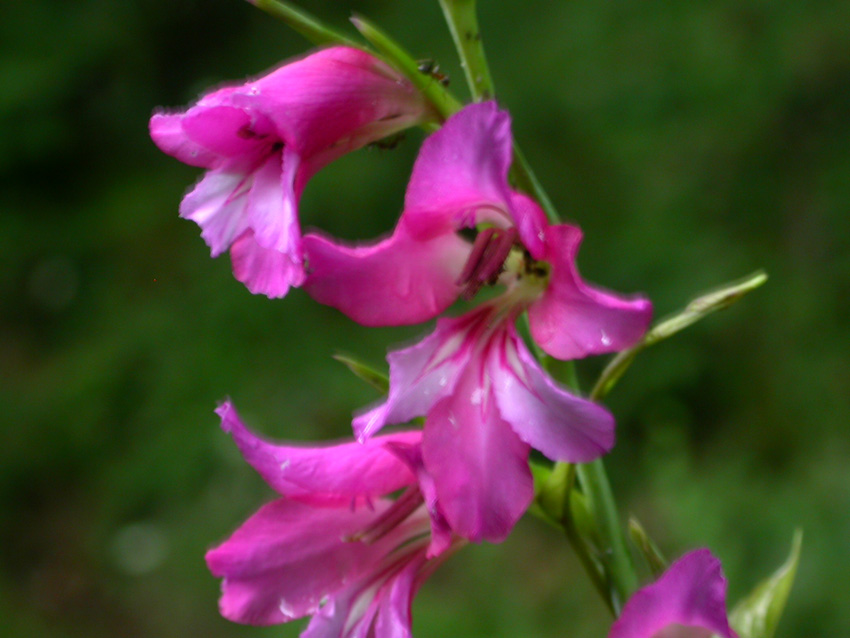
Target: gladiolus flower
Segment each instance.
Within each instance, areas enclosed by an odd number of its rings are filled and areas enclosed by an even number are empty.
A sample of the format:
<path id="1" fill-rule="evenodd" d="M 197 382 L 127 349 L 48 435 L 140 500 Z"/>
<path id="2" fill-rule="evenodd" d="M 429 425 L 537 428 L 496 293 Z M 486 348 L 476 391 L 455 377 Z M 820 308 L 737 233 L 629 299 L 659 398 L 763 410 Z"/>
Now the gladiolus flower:
<path id="1" fill-rule="evenodd" d="M 365 444 L 352 442 L 317 448 L 280 445 L 266 442 L 247 430 L 229 402 L 218 408 L 223 428 L 231 434 L 244 457 L 283 498 L 263 506 L 225 542 L 207 553 L 206 561 L 213 574 L 222 578 L 221 615 L 238 622 L 259 625 L 275 624 L 313 615 L 302 638 L 353 638 L 369 635 L 378 638 L 402 638 L 411 636 L 410 602 L 425 578 L 464 541 L 452 536 L 429 492 L 427 479 L 420 489 L 419 432 L 403 432 L 375 438 Z M 395 501 L 385 495 L 404 489 Z"/>
<path id="2" fill-rule="evenodd" d="M 422 445 L 424 464 L 449 523 L 458 534 L 473 540 L 502 541 L 534 496 L 527 460 L 530 445 L 557 461 L 587 462 L 607 452 L 614 444 L 614 420 L 604 408 L 567 392 L 544 373 L 515 331 L 515 319 L 527 309 L 532 337 L 547 353 L 564 360 L 623 349 L 641 338 L 649 322 L 652 308 L 646 299 L 626 299 L 592 288 L 580 279 L 574 263 L 582 233 L 567 224 L 549 225 L 541 208 L 528 197 L 511 190 L 507 180 L 512 154 L 509 115 L 491 102 L 467 106 L 424 142 L 408 188 L 404 211 L 392 237 L 373 245 L 351 249 L 315 235 L 304 237 L 311 269 L 304 288 L 319 301 L 334 306 L 367 326 L 425 321 L 446 308 L 461 294 L 471 297 L 481 286 L 499 282 L 507 286 L 505 294 L 460 318 L 438 320 L 436 331 L 416 345 L 390 354 L 390 391 L 386 402 L 354 420 L 355 433 L 363 441 L 389 423 L 401 423 L 418 416 L 426 416 Z M 471 244 L 459 236 L 459 229 L 486 224 Z"/>
<path id="3" fill-rule="evenodd" d="M 437 316 L 462 294 L 470 298 L 481 286 L 498 282 L 511 287 L 514 300 L 528 310 L 531 333 L 535 341 L 550 355 L 564 360 L 620 350 L 636 342 L 644 333 L 651 317 L 651 304 L 643 298 L 625 299 L 591 287 L 582 282 L 574 263 L 582 237 L 580 229 L 566 224 L 550 225 L 540 207 L 530 198 L 509 188 L 508 175 L 513 153 L 509 115 L 492 101 L 467 106 L 424 142 L 408 185 L 403 213 L 392 236 L 369 246 L 349 247 L 312 233 L 303 239 L 311 268 L 304 289 L 319 301 L 335 307 L 364 325 L 396 325 L 422 322 Z M 458 234 L 461 229 L 485 226 L 472 244 Z"/>
<path id="4" fill-rule="evenodd" d="M 214 258 L 230 248 L 235 276 L 253 292 L 282 298 L 292 286 L 300 286 L 304 279 L 304 262 L 297 208 L 299 198 L 309 178 L 328 163 L 350 151 L 419 122 L 426 113 L 421 96 L 409 82 L 377 58 L 361 50 L 345 47 L 332 47 L 284 65 L 262 77 L 238 86 L 226 87 L 208 94 L 183 113 L 157 113 L 150 120 L 150 134 L 160 149 L 187 164 L 209 169 L 193 190 L 185 196 L 180 207 L 181 216 L 197 222 Z"/>
<path id="5" fill-rule="evenodd" d="M 738 638 L 729 625 L 726 610 L 726 597 L 727 583 L 722 572 L 720 561 L 706 549 L 691 551 L 672 564 L 669 568 L 656 582 L 637 591 L 627 602 L 609 634 L 609 638 L 710 638 L 715 635 L 725 638 Z"/>

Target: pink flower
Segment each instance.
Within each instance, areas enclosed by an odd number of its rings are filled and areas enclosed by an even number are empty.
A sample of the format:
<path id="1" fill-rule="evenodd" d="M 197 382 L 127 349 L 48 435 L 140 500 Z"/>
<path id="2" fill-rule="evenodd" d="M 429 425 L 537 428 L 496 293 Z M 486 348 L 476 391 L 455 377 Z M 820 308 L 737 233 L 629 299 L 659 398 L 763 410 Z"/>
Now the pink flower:
<path id="1" fill-rule="evenodd" d="M 332 47 L 287 64 L 258 79 L 207 94 L 183 113 L 157 113 L 150 119 L 150 135 L 161 150 L 190 165 L 206 168 L 208 172 L 183 199 L 179 214 L 198 223 L 214 257 L 230 248 L 235 276 L 253 292 L 282 298 L 292 286 L 300 286 L 304 279 L 304 263 L 297 209 L 298 201 L 308 179 L 322 167 L 346 153 L 422 120 L 425 108 L 418 92 L 400 75 L 372 55 L 354 48 Z"/>
<path id="2" fill-rule="evenodd" d="M 729 625 L 726 610 L 726 594 L 727 584 L 722 572 L 720 561 L 705 548 L 688 553 L 672 564 L 669 568 L 656 582 L 637 591 L 629 600 L 609 633 L 609 638 L 710 638 L 715 635 L 725 638 L 738 638 Z"/>
<path id="3" fill-rule="evenodd" d="M 643 335 L 651 317 L 651 304 L 645 299 L 625 299 L 593 288 L 582 282 L 574 263 L 582 237 L 580 229 L 566 224 L 549 225 L 541 208 L 530 198 L 511 189 L 507 180 L 513 152 L 509 116 L 492 101 L 467 106 L 424 142 L 408 185 L 404 211 L 392 236 L 371 246 L 348 247 L 312 233 L 303 240 L 311 268 L 304 287 L 316 300 L 335 307 L 364 325 L 393 325 L 423 322 L 443 312 L 462 293 L 470 297 L 480 286 L 498 281 L 507 285 L 516 303 L 528 309 L 532 337 L 544 350 L 556 358 L 567 359 L 620 350 L 634 343 Z M 459 230 L 487 224 L 472 245 L 460 237 Z"/>
<path id="4" fill-rule="evenodd" d="M 260 439 L 246 429 L 229 402 L 218 408 L 223 428 L 231 434 L 244 457 L 283 498 L 263 506 L 226 541 L 206 554 L 207 563 L 213 574 L 222 578 L 221 615 L 238 622 L 260 625 L 281 623 L 305 616 L 314 616 L 302 636 L 306 638 L 410 637 L 410 602 L 421 584 L 439 564 L 463 543 L 447 529 L 425 482 L 420 490 L 417 474 L 421 474 L 418 449 L 420 432 L 403 432 L 376 438 L 362 445 L 352 442 L 317 448 L 276 445 Z M 387 493 L 404 490 L 395 501 L 385 498 Z"/>
<path id="5" fill-rule="evenodd" d="M 530 445 L 558 461 L 587 462 L 607 452 L 614 444 L 614 420 L 604 408 L 573 395 L 547 377 L 519 337 L 514 326 L 517 316 L 528 309 L 532 337 L 550 354 L 563 360 L 622 349 L 640 339 L 648 324 L 652 308 L 645 299 L 624 299 L 589 287 L 580 279 L 574 263 L 582 233 L 572 225 L 549 225 L 541 209 L 531 199 L 510 189 L 507 179 L 512 153 L 509 116 L 492 102 L 472 105 L 455 115 L 423 144 L 408 188 L 404 212 L 392 237 L 371 246 L 350 249 L 312 234 L 304 238 L 311 269 L 304 288 L 319 301 L 339 308 L 363 324 L 374 325 L 424 321 L 445 309 L 460 294 L 473 295 L 479 287 L 499 281 L 508 287 L 503 295 L 459 318 L 439 320 L 435 331 L 418 344 L 390 354 L 390 392 L 386 402 L 354 420 L 357 437 L 363 441 L 389 423 L 400 423 L 426 415 L 422 446 L 425 470 L 433 479 L 437 497 L 454 532 L 473 540 L 502 541 L 532 500 L 533 488 L 527 461 Z M 460 228 L 488 223 L 471 245 L 458 235 Z"/>

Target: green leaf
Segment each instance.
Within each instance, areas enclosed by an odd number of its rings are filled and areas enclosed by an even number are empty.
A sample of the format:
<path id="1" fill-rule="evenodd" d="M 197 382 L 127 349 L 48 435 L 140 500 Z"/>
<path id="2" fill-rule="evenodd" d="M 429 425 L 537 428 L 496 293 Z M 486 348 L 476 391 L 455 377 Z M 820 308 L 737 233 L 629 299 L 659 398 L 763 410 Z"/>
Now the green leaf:
<path id="1" fill-rule="evenodd" d="M 773 638 L 780 618 L 791 590 L 799 561 L 802 538 L 802 531 L 797 530 L 793 538 L 791 552 L 785 563 L 770 577 L 758 585 L 749 596 L 738 603 L 730 616 L 730 624 L 738 633 L 740 638 Z"/>
<path id="2" fill-rule="evenodd" d="M 667 569 L 668 563 L 657 546 L 648 535 L 643 527 L 633 515 L 629 520 L 628 524 L 629 534 L 631 539 L 644 558 L 653 576 L 657 578 Z"/>
<path id="3" fill-rule="evenodd" d="M 389 379 L 387 375 L 361 362 L 349 355 L 345 355 L 338 353 L 332 356 L 336 360 L 342 363 L 359 378 L 383 393 L 387 393 L 389 388 Z"/>
<path id="4" fill-rule="evenodd" d="M 593 400 L 600 400 L 608 394 L 639 353 L 646 348 L 670 337 L 714 312 L 727 308 L 745 295 L 765 283 L 767 276 L 763 271 L 759 271 L 740 280 L 726 284 L 713 291 L 704 294 L 694 299 L 680 312 L 658 323 L 650 329 L 638 344 L 617 354 L 604 369 L 590 395 Z"/>

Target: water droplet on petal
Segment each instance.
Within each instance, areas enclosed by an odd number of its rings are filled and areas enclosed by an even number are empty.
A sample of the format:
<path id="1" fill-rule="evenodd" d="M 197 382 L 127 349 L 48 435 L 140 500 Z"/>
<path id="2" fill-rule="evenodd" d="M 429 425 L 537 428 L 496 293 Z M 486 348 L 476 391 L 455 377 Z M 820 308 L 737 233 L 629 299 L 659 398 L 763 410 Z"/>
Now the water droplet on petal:
<path id="1" fill-rule="evenodd" d="M 296 617 L 295 611 L 293 607 L 289 605 L 285 599 L 281 599 L 279 605 L 279 610 L 282 615 L 288 619 L 292 619 Z"/>
<path id="2" fill-rule="evenodd" d="M 280 465 L 280 470 L 283 471 L 287 470 L 291 463 L 291 459 L 285 459 Z"/>
<path id="3" fill-rule="evenodd" d="M 601 333 L 601 343 L 606 347 L 611 345 L 612 341 L 609 335 L 603 331 Z"/>
<path id="4" fill-rule="evenodd" d="M 471 395 L 470 400 L 473 405 L 481 405 L 483 398 L 483 390 L 480 388 L 476 388 Z"/>

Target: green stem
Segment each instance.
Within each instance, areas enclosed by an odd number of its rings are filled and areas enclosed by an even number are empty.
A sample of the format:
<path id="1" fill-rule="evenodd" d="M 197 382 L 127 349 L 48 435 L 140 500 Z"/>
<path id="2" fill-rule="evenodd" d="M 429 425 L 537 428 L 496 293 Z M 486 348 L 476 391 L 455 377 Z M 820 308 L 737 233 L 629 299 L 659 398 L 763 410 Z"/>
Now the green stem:
<path id="1" fill-rule="evenodd" d="M 316 45 L 336 44 L 361 48 L 363 46 L 351 40 L 344 35 L 323 24 L 318 20 L 302 10 L 296 8 L 281 0 L 248 0 L 251 4 L 284 22 L 294 30 Z"/>
<path id="2" fill-rule="evenodd" d="M 487 63 L 477 19 L 475 0 L 439 0 L 456 46 L 474 101 L 478 102 L 492 99 L 495 93 L 492 80 Z"/>
<path id="3" fill-rule="evenodd" d="M 625 536 L 621 527 L 613 495 L 602 460 L 598 459 L 590 463 L 578 465 L 576 469 L 583 493 L 596 522 L 600 545 L 601 555 L 597 557 L 604 567 L 610 585 L 611 607 L 617 615 L 627 600 L 637 588 L 638 582 L 633 562 L 626 543 Z"/>
<path id="4" fill-rule="evenodd" d="M 557 224 L 561 223 L 561 218 L 545 191 L 539 182 L 521 150 L 515 141 L 514 146 L 514 160 L 512 164 L 511 173 L 514 184 L 521 190 L 532 196 L 543 208 L 549 220 L 552 224 Z"/>

